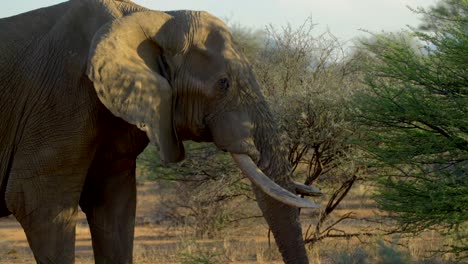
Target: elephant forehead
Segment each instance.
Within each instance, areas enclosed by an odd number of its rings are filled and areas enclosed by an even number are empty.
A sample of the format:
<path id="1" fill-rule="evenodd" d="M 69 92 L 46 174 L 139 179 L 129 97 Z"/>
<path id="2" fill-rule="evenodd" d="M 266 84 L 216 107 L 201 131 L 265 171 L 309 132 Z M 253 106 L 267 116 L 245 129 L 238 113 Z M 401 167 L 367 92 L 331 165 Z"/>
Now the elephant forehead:
<path id="1" fill-rule="evenodd" d="M 231 35 L 229 30 L 225 23 L 216 17 L 206 12 L 194 12 L 196 13 L 191 15 L 192 19 L 187 32 L 188 37 L 189 41 L 193 41 L 192 45 L 206 48 L 214 51 L 221 52 L 225 49 L 229 48 L 232 41 Z"/>

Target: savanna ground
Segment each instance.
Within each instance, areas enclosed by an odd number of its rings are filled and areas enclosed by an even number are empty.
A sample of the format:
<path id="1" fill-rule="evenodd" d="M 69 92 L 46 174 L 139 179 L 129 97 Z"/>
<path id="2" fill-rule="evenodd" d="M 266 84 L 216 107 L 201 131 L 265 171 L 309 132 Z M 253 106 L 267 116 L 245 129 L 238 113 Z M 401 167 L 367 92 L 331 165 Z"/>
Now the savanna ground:
<path id="1" fill-rule="evenodd" d="M 183 224 L 176 226 L 170 224 L 161 211 L 161 189 L 157 182 L 145 181 L 138 184 L 138 202 L 134 249 L 134 263 L 282 263 L 280 255 L 277 250 L 272 237 L 269 244 L 267 226 L 261 218 L 256 218 L 245 220 L 234 226 L 224 229 L 211 239 L 197 239 L 191 227 Z M 325 239 L 309 250 L 309 256 L 311 263 L 450 263 L 449 257 L 425 259 L 433 251 L 438 249 L 445 241 L 434 233 L 427 233 L 419 237 L 410 239 L 399 238 L 395 236 L 380 236 L 353 238 L 335 238 Z M 338 225 L 335 229 L 350 233 L 356 233 L 382 229 L 381 223 L 362 222 L 358 219 L 373 217 L 378 211 L 369 196 L 371 192 L 367 187 L 356 187 L 348 198 L 342 202 L 334 214 L 338 216 L 351 211 L 355 213 L 354 220 L 347 220 Z M 16 220 L 12 216 L 0 219 L 0 263 L 34 263 L 34 259 L 27 243 L 24 233 Z M 90 235 L 84 214 L 80 211 L 76 233 L 76 263 L 93 263 L 92 251 Z M 304 231 L 307 230 L 307 223 L 316 218 L 317 211 L 303 211 L 302 216 L 304 220 Z M 392 240 L 395 244 L 391 245 L 387 242 Z"/>

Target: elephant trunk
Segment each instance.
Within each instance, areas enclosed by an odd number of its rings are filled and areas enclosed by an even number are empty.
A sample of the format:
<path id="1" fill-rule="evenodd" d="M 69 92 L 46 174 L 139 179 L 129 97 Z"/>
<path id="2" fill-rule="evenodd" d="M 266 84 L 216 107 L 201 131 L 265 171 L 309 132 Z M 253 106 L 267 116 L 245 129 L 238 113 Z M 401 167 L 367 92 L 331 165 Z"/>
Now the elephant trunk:
<path id="1" fill-rule="evenodd" d="M 246 176 L 251 180 L 258 204 L 262 211 L 263 215 L 274 235 L 276 241 L 285 263 L 309 263 L 303 242 L 301 226 L 299 220 L 299 211 L 297 207 L 319 207 L 316 205 L 306 200 L 302 200 L 293 194 L 297 185 L 283 177 L 275 182 L 271 181 L 268 177 L 264 175 L 247 155 L 239 154 L 231 154 L 234 160 Z M 279 177 L 272 177 L 274 179 Z"/>
<path id="2" fill-rule="evenodd" d="M 309 263 L 302 236 L 302 229 L 299 220 L 299 209 L 297 208 L 286 205 L 270 197 L 256 187 L 253 188 L 256 196 L 257 202 L 274 236 L 275 240 L 282 255 L 284 262 L 288 264 L 305 264 Z"/>
<path id="3" fill-rule="evenodd" d="M 257 202 L 273 234 L 282 256 L 285 263 L 309 263 L 303 239 L 301 225 L 299 219 L 299 206 L 294 206 L 281 202 L 265 192 L 261 190 L 258 186 L 254 186 L 254 190 Z M 260 154 L 260 158 L 257 164 L 260 169 L 271 179 L 277 184 L 288 191 L 295 194 L 298 186 L 289 176 L 290 164 L 287 158 L 287 150 L 282 139 L 276 123 L 266 102 L 262 101 L 256 105 L 258 110 L 262 113 L 261 120 L 253 120 L 255 125 L 253 133 L 255 144 Z M 315 208 L 319 207 L 314 204 Z"/>
<path id="4" fill-rule="evenodd" d="M 257 202 L 274 236 L 276 242 L 281 253 L 285 263 L 298 264 L 309 263 L 302 235 L 302 228 L 299 219 L 299 209 L 295 206 L 288 205 L 274 198 L 263 191 L 258 186 L 253 187 Z M 289 170 L 289 163 L 285 156 L 281 155 L 282 151 L 277 151 L 270 159 L 269 166 L 262 170 L 281 187 L 295 194 L 296 186 L 287 176 Z"/>

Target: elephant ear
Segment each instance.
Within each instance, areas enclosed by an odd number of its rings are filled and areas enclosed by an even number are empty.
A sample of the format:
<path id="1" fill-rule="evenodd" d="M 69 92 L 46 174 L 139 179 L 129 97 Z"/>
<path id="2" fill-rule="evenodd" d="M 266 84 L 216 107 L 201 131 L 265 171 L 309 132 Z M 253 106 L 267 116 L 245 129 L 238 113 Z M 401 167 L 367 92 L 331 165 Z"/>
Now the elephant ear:
<path id="1" fill-rule="evenodd" d="M 176 162 L 184 159 L 184 149 L 182 143 L 178 140 L 173 121 L 173 90 L 168 80 L 168 67 L 163 55 L 164 51 L 148 34 L 153 34 L 167 22 L 172 17 L 160 12 L 153 12 L 145 16 L 145 12 L 133 14 L 110 22 L 102 27 L 95 35 L 92 42 L 87 68 L 87 75 L 93 83 L 99 98 L 104 105 L 110 112 L 145 131 L 151 142 L 159 145 L 161 159 L 165 162 Z"/>

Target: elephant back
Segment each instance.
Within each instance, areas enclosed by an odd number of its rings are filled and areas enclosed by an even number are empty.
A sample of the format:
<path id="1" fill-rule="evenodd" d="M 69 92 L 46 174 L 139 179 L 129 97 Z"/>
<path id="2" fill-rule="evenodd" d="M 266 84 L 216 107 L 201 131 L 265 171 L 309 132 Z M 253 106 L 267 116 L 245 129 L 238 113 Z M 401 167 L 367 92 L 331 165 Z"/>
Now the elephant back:
<path id="1" fill-rule="evenodd" d="M 55 25 L 57 21 L 65 12 L 69 5 L 69 2 L 64 3 L 49 7 L 39 9 L 13 16 L 0 19 L 0 79 L 1 81 L 2 70 L 5 69 L 5 66 L 10 67 L 18 58 L 18 54 L 27 49 L 30 43 L 43 37 Z"/>

